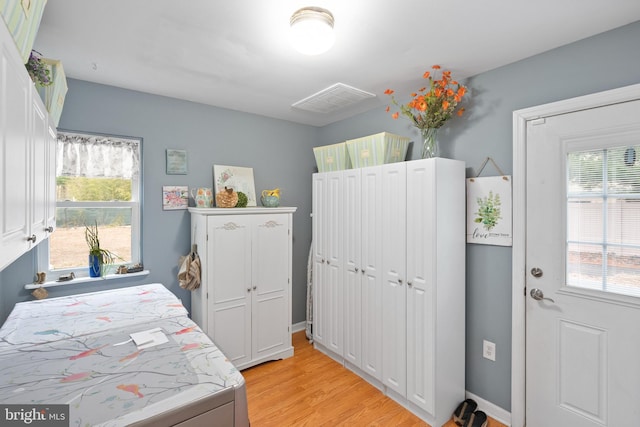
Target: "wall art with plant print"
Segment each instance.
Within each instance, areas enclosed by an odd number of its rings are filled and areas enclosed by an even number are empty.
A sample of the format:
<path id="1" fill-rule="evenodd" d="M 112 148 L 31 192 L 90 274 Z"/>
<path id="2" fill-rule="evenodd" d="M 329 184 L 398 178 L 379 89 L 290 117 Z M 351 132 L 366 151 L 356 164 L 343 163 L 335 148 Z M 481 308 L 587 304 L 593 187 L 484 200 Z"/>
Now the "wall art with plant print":
<path id="1" fill-rule="evenodd" d="M 472 243 L 505 246 L 512 246 L 512 192 L 511 176 L 497 176 L 493 177 L 470 178 L 466 180 L 467 198 L 467 243 Z"/>

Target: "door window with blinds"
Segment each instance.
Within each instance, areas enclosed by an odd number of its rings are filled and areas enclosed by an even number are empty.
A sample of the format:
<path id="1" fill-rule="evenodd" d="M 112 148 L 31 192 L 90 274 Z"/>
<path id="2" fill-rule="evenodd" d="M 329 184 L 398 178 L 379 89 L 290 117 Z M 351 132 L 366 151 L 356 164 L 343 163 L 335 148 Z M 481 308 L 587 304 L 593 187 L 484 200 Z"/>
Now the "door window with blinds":
<path id="1" fill-rule="evenodd" d="M 141 262 L 140 239 L 141 220 L 140 215 L 141 173 L 141 139 L 117 136 L 84 134 L 59 131 L 57 140 L 56 187 L 56 229 L 39 255 L 40 269 L 55 276 L 73 271 L 76 276 L 88 276 L 88 246 L 85 239 L 85 229 L 87 225 L 97 225 L 101 247 L 117 255 L 116 265 L 132 265 Z"/>
<path id="2" fill-rule="evenodd" d="M 640 145 L 568 152 L 567 156 L 567 240 L 566 277 L 567 285 L 571 286 L 640 297 L 640 157 Z"/>

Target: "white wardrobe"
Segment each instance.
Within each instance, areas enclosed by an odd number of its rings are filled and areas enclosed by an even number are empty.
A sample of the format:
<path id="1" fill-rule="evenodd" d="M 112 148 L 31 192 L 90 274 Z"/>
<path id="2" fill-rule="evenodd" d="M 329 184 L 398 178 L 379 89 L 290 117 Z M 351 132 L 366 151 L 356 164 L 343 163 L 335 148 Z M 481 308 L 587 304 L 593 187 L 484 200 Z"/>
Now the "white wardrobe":
<path id="1" fill-rule="evenodd" d="M 238 369 L 244 369 L 268 360 L 282 359 L 293 355 L 291 335 L 292 220 L 296 208 L 248 208 L 190 208 L 192 241 L 197 247 L 201 262 L 202 284 L 191 295 L 192 318 L 212 339 Z"/>
<path id="2" fill-rule="evenodd" d="M 465 165 L 461 161 L 437 158 L 313 175 L 313 221 L 314 345 L 358 374 L 431 425 L 442 426 L 465 396 Z"/>

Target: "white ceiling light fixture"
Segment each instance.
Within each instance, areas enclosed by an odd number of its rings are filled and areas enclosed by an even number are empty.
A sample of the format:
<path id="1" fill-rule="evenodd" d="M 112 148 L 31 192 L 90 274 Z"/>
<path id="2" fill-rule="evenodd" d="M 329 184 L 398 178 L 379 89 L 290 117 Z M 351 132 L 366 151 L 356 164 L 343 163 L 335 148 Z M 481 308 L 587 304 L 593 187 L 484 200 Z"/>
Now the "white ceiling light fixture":
<path id="1" fill-rule="evenodd" d="M 318 7 L 305 7 L 298 10 L 291 16 L 290 21 L 291 32 L 290 34 L 292 46 L 300 52 L 309 55 L 317 55 L 325 52 L 330 49 L 336 39 L 333 31 L 334 23 L 334 18 L 329 10 Z"/>

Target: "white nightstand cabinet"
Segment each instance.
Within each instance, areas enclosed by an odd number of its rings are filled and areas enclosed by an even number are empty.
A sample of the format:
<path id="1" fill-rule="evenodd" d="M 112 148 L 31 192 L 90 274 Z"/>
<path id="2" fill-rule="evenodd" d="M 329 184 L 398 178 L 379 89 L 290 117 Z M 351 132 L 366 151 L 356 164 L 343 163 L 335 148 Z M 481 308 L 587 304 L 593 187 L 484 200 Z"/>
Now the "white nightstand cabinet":
<path id="1" fill-rule="evenodd" d="M 212 339 L 238 369 L 244 369 L 268 360 L 282 359 L 293 355 L 291 337 L 292 215 L 296 208 L 189 208 L 191 219 L 192 243 L 197 245 L 202 267 L 202 286 L 192 293 L 192 318 Z"/>

